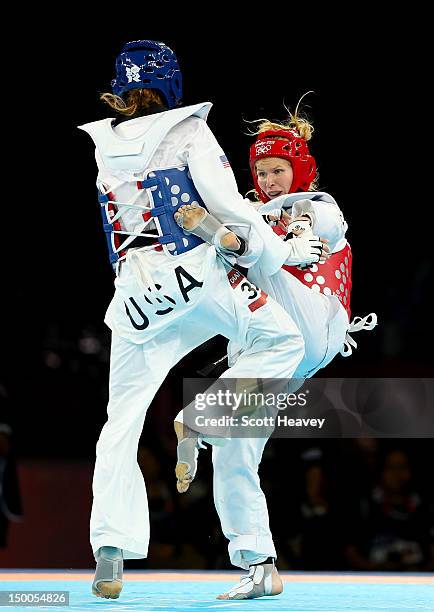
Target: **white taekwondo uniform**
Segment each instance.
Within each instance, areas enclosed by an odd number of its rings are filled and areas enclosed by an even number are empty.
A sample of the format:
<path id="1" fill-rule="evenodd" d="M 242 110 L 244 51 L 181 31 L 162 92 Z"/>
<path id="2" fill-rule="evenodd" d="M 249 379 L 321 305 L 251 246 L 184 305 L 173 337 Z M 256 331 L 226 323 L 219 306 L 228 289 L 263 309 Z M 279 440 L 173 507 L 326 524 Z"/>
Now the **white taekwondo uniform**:
<path id="1" fill-rule="evenodd" d="M 293 375 L 304 355 L 304 343 L 299 329 L 289 314 L 271 298 L 230 284 L 227 278 L 235 272 L 217 256 L 214 247 L 204 243 L 190 245 L 191 236 L 179 229 L 183 236 L 177 243 L 165 242 L 158 247 L 117 248 L 111 234 L 111 256 L 116 268 L 115 293 L 104 320 L 112 331 L 108 417 L 97 444 L 90 535 L 94 554 L 102 545 L 122 548 L 125 559 L 145 557 L 148 549 L 149 527 L 146 489 L 137 461 L 137 448 L 147 409 L 170 369 L 189 352 L 213 336 L 222 334 L 242 347 L 244 352 L 224 376 L 234 378 L 262 377 L 287 378 Z M 249 250 L 238 261 L 246 268 L 259 261 L 265 274 L 276 274 L 290 253 L 290 247 L 276 236 L 238 192 L 234 176 L 223 152 L 205 121 L 212 104 L 204 103 L 129 120 L 114 127 L 110 118 L 81 126 L 94 139 L 98 169 L 97 187 L 107 215 L 104 230 L 109 233 L 115 221 L 127 237 L 123 247 L 138 234 L 156 226 L 160 233 L 179 205 L 198 199 L 220 220 L 248 236 Z M 163 217 L 152 216 L 162 201 L 166 207 Z"/>
<path id="2" fill-rule="evenodd" d="M 308 269 L 300 270 L 286 266 L 273 276 L 263 269 L 260 261 L 248 269 L 248 279 L 265 291 L 284 307 L 296 324 L 304 340 L 304 354 L 294 374 L 294 378 L 308 378 L 324 367 L 346 346 L 347 354 L 351 354 L 351 345 L 356 346 L 347 332 L 362 329 L 372 329 L 376 322 L 376 315 L 370 315 L 372 323 L 363 320 L 352 328 L 349 322 L 349 291 L 351 287 L 351 253 L 345 235 L 348 227 L 336 202 L 330 195 L 320 192 L 286 194 L 257 207 L 261 214 L 276 213 L 276 209 L 285 208 L 293 217 L 310 214 L 314 234 L 328 239 L 332 255 L 325 263 L 314 264 Z M 214 483 L 214 498 L 224 534 L 229 540 L 229 553 L 232 563 L 245 569 L 251 564 L 259 563 L 269 557 L 277 557 L 270 529 L 266 499 L 261 489 L 258 469 L 268 438 L 260 437 L 251 438 L 233 437 L 223 447 L 213 447 Z M 230 341 L 228 348 L 229 365 L 235 365 L 244 351 L 236 341 Z"/>

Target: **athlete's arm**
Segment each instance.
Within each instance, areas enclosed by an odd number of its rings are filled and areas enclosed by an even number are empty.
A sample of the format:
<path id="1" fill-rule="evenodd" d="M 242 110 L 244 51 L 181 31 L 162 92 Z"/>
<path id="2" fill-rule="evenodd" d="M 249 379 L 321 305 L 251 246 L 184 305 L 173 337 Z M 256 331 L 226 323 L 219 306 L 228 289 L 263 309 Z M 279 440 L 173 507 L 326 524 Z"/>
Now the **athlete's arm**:
<path id="1" fill-rule="evenodd" d="M 204 121 L 198 120 L 197 125 L 197 133 L 190 144 L 186 153 L 187 161 L 194 184 L 209 211 L 224 225 L 246 241 L 249 249 L 239 259 L 238 263 L 242 266 L 248 268 L 258 261 L 265 246 L 272 250 L 274 259 L 277 263 L 276 271 L 285 263 L 289 265 L 298 265 L 302 263 L 311 263 L 319 261 L 320 255 L 319 250 L 323 250 L 323 243 L 314 237 L 306 238 L 300 236 L 300 241 L 293 245 L 291 241 L 284 242 L 277 237 L 272 230 L 264 223 L 260 214 L 239 194 L 234 175 L 227 161 L 223 151 Z"/>

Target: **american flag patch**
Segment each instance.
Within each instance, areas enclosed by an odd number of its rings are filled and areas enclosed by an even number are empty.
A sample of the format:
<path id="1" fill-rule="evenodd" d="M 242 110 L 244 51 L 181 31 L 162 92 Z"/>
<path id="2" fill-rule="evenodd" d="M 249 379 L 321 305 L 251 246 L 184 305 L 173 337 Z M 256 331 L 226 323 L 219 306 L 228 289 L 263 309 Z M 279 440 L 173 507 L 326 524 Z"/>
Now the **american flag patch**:
<path id="1" fill-rule="evenodd" d="M 222 163 L 224 168 L 226 168 L 230 167 L 230 164 L 226 156 L 224 155 L 225 156 L 220 156 L 220 160 Z"/>

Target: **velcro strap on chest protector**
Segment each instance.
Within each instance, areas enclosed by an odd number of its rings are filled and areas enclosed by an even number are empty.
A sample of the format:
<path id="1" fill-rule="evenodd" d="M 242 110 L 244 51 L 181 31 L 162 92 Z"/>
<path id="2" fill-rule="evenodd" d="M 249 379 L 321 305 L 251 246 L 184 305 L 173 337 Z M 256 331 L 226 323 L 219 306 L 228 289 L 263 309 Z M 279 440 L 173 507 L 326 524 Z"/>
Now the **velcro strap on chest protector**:
<path id="1" fill-rule="evenodd" d="M 147 178 L 137 186 L 147 190 L 152 208 L 151 213 L 159 232 L 158 242 L 162 245 L 164 250 L 167 254 L 175 256 L 187 252 L 204 243 L 202 239 L 183 230 L 176 222 L 173 215 L 180 207 L 186 204 L 195 204 L 207 208 L 196 189 L 187 167 L 182 167 L 162 170 L 155 170 L 148 173 Z"/>

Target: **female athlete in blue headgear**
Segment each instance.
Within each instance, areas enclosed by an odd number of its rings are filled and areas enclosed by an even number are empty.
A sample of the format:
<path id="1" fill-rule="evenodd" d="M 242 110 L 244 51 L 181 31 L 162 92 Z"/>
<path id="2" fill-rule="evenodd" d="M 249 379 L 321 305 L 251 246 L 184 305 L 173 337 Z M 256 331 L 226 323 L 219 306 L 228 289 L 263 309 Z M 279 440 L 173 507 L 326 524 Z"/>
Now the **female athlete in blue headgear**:
<path id="1" fill-rule="evenodd" d="M 144 40 L 127 43 L 117 59 L 113 93 L 101 96 L 117 114 L 117 119 L 110 118 L 79 126 L 93 138 L 98 169 L 97 184 L 104 231 L 106 235 L 110 261 L 116 273 L 114 296 L 104 318 L 112 333 L 108 419 L 98 440 L 93 486 L 94 496 L 90 529 L 91 545 L 98 564 L 92 590 L 99 597 L 117 598 L 122 588 L 123 559 L 146 557 L 149 538 L 148 512 L 145 485 L 137 461 L 137 448 L 147 409 L 169 370 L 186 354 L 213 336 L 221 334 L 243 347 L 244 352 L 224 376 L 234 378 L 255 378 L 260 367 L 262 377 L 287 378 L 293 375 L 303 355 L 303 340 L 292 318 L 272 299 L 252 286 L 247 279 L 241 284 L 231 284 L 229 280 L 236 271 L 215 254 L 233 239 L 228 229 L 221 231 L 212 245 L 180 228 L 172 216 L 180 206 L 189 203 L 204 207 L 231 229 L 244 230 L 249 242 L 248 248 L 239 240 L 236 249 L 240 264 L 248 268 L 258 261 L 267 273 L 275 274 L 285 262 L 289 265 L 317 262 L 327 257 L 328 248 L 315 236 L 282 242 L 239 194 L 228 160 L 206 123 L 210 102 L 181 107 L 182 81 L 177 58 L 164 43 Z M 197 437 L 179 445 L 179 477 L 181 481 L 194 476 L 196 451 L 201 440 Z M 193 446 L 193 460 L 184 460 L 184 453 Z"/>

